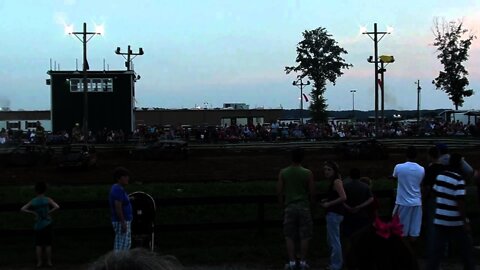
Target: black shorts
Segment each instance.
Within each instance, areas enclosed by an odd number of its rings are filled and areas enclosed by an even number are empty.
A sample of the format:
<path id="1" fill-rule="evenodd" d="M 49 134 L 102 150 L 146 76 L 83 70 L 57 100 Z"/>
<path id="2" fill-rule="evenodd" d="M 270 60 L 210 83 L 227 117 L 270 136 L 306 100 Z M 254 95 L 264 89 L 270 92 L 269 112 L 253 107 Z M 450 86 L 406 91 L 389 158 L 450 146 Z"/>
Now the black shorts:
<path id="1" fill-rule="evenodd" d="M 47 225 L 47 226 L 40 230 L 36 230 L 35 233 L 35 245 L 38 246 L 51 246 L 52 244 L 52 227 L 51 225 Z"/>

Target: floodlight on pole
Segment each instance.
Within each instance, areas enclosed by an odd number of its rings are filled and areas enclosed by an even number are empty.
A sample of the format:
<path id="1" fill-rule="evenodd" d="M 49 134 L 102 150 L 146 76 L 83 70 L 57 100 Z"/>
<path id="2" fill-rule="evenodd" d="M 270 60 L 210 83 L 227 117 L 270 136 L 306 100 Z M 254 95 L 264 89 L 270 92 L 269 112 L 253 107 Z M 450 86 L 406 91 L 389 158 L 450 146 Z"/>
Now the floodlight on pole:
<path id="1" fill-rule="evenodd" d="M 87 32 L 87 24 L 83 22 L 83 31 L 79 32 L 73 32 L 74 28 L 73 25 L 65 25 L 65 33 L 70 35 L 74 35 L 83 45 L 83 91 L 84 95 L 83 118 L 83 130 L 84 138 L 85 142 L 88 142 L 89 129 L 88 128 L 88 84 L 87 80 L 89 67 L 87 59 L 87 44 L 93 36 L 98 35 L 104 34 L 104 29 L 103 24 L 100 29 L 97 25 L 96 29 L 100 32 L 94 31 L 96 32 Z"/>
<path id="2" fill-rule="evenodd" d="M 300 88 L 300 114 L 301 112 L 300 119 L 300 123 L 303 124 L 303 88 L 305 86 L 310 85 L 310 81 L 308 81 L 308 80 L 304 83 L 301 78 L 297 80 L 292 82 L 292 85 L 296 86 Z"/>
<path id="3" fill-rule="evenodd" d="M 138 53 L 134 53 L 131 49 L 131 47 L 129 44 L 128 47 L 127 52 L 121 52 L 121 48 L 119 47 L 116 48 L 115 53 L 115 54 L 120 55 L 126 60 L 125 65 L 126 66 L 128 71 L 131 70 L 131 61 L 136 57 L 144 54 L 143 48 L 140 47 Z M 127 57 L 124 56 L 126 55 Z"/>
<path id="4" fill-rule="evenodd" d="M 127 69 L 127 71 L 131 71 L 132 69 L 132 65 L 131 63 L 134 58 L 140 55 L 144 54 L 143 48 L 139 48 L 138 53 L 136 53 L 132 52 L 131 47 L 132 46 L 128 45 L 127 52 L 121 52 L 121 48 L 117 47 L 115 51 L 114 50 L 115 54 L 120 55 L 126 60 L 125 65 Z M 132 77 L 131 92 L 132 101 L 135 102 L 135 82 L 140 79 L 140 75 L 136 76 L 135 71 L 131 72 Z M 135 116 L 132 109 L 131 114 L 133 120 Z M 134 122 L 132 120 L 132 131 L 134 127 Z M 133 103 L 132 104 L 132 108 L 135 107 Z M 126 55 L 127 57 L 124 56 Z"/>

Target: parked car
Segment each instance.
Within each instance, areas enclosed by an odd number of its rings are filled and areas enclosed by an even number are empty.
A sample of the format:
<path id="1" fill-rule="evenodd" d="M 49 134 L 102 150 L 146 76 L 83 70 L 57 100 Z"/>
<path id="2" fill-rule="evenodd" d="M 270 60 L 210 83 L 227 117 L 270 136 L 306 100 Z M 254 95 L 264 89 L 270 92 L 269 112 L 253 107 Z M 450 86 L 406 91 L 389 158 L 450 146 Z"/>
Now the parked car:
<path id="1" fill-rule="evenodd" d="M 83 168 L 85 169 L 96 165 L 97 159 L 96 151 L 94 146 L 85 144 L 74 144 L 68 145 L 63 147 L 62 152 L 57 159 L 57 168 Z"/>
<path id="2" fill-rule="evenodd" d="M 138 146 L 134 149 L 130 151 L 130 155 L 133 159 L 148 160 L 173 160 L 184 159 L 188 158 L 188 143 L 184 141 L 180 140 L 158 140 L 158 141 L 148 144 Z"/>
<path id="3" fill-rule="evenodd" d="M 355 142 L 345 142 L 337 145 L 337 152 L 341 157 L 341 158 L 353 160 L 381 160 L 388 159 L 388 153 L 386 147 L 375 139 L 366 140 Z"/>
<path id="4" fill-rule="evenodd" d="M 31 144 L 23 144 L 18 146 L 12 150 L 4 154 L 4 163 L 9 165 L 16 166 L 25 166 L 44 165 L 49 163 L 54 155 L 54 152 L 52 148 L 41 145 Z"/>

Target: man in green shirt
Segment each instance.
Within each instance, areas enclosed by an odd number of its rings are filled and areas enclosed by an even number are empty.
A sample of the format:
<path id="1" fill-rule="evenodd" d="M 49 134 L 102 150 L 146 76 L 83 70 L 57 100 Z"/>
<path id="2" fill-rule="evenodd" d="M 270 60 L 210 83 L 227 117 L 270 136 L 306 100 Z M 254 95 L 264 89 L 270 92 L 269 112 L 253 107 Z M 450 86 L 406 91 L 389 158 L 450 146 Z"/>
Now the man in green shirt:
<path id="1" fill-rule="evenodd" d="M 295 239 L 298 235 L 300 239 L 300 269 L 309 269 L 305 259 L 308 249 L 309 241 L 312 237 L 313 223 L 310 208 L 310 204 L 314 202 L 314 188 L 313 173 L 308 169 L 304 168 L 301 164 L 304 157 L 304 151 L 301 149 L 294 149 L 292 152 L 292 164 L 281 170 L 278 177 L 277 192 L 280 204 L 284 207 L 284 219 L 283 224 L 289 262 L 285 269 L 296 269 L 295 250 Z"/>

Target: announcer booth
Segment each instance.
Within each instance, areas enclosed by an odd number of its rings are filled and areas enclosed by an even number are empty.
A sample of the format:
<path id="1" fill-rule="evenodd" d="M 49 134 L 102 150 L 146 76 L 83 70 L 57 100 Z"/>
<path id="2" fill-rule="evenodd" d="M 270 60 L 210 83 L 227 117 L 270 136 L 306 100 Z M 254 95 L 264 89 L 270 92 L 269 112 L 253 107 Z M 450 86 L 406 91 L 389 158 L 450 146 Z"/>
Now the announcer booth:
<path id="1" fill-rule="evenodd" d="M 105 128 L 108 130 L 122 130 L 127 134 L 132 131 L 135 119 L 133 114 L 134 100 L 134 86 L 136 79 L 134 71 L 88 71 L 87 76 L 88 114 L 88 129 L 94 133 Z M 84 101 L 85 96 L 84 85 L 83 72 L 75 71 L 49 71 L 50 78 L 46 82 L 51 88 L 51 112 L 52 130 L 54 133 L 64 131 L 71 132 L 73 127 L 77 124 L 82 125 L 83 121 Z"/>

